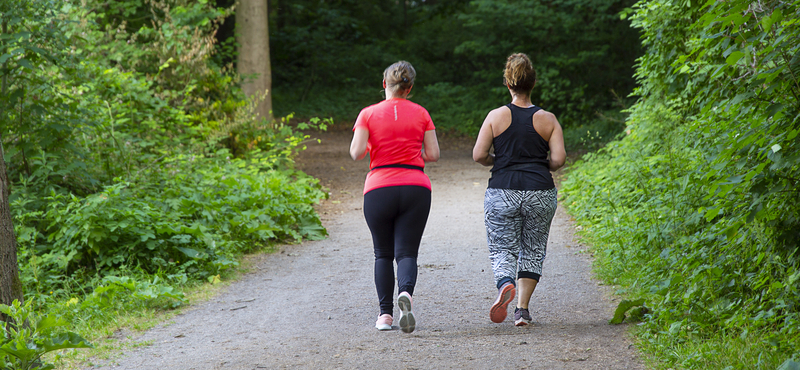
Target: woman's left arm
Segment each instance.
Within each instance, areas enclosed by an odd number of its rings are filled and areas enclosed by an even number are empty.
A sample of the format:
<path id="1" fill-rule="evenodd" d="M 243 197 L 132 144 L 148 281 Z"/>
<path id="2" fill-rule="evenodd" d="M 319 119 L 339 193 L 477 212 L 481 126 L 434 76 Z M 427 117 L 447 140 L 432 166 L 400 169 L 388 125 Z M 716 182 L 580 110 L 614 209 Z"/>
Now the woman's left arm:
<path id="1" fill-rule="evenodd" d="M 553 130 L 548 141 L 550 152 L 549 170 L 556 171 L 564 165 L 566 160 L 566 154 L 562 128 L 554 115 L 550 114 L 548 118 L 551 118 L 551 122 Z"/>
<path id="2" fill-rule="evenodd" d="M 353 138 L 351 142 L 350 150 L 350 154 L 353 160 L 361 160 L 366 156 L 367 152 L 367 145 L 369 138 L 369 130 L 364 128 L 356 128 L 354 132 Z"/>

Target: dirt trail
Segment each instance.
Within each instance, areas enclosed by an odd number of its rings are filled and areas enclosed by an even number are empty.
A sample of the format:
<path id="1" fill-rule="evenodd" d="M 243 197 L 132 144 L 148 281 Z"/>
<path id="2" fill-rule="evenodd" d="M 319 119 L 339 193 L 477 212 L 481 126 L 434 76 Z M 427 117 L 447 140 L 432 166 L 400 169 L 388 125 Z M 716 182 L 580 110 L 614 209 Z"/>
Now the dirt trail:
<path id="1" fill-rule="evenodd" d="M 350 131 L 341 129 L 311 135 L 322 140 L 320 144 L 314 142 L 298 159 L 298 167 L 321 179 L 332 195 L 317 208 L 331 236 L 327 240 L 284 246 L 279 253 L 263 256 L 255 269 L 215 298 L 190 309 L 167 324 L 154 328 L 135 340 L 153 343 L 130 351 L 101 366 L 113 369 L 348 369 L 644 369 L 623 327 L 607 325 L 615 306 L 605 287 L 591 277 L 589 258 L 573 237 L 573 229 L 563 208 L 559 208 L 552 226 L 542 280 L 530 303 L 534 326 L 515 328 L 510 318 L 500 325 L 489 321 L 488 310 L 496 295 L 487 251 L 482 214 L 483 196 L 489 171 L 471 160 L 471 144 L 461 140 L 441 140 L 441 161 L 426 166 L 433 185 L 432 210 L 420 249 L 418 283 L 414 299 L 417 329 L 409 335 L 398 330 L 379 332 L 373 326 L 379 310 L 372 277 L 373 259 L 370 235 L 363 217 L 361 188 L 369 165 L 366 161 L 354 162 L 348 156 Z"/>

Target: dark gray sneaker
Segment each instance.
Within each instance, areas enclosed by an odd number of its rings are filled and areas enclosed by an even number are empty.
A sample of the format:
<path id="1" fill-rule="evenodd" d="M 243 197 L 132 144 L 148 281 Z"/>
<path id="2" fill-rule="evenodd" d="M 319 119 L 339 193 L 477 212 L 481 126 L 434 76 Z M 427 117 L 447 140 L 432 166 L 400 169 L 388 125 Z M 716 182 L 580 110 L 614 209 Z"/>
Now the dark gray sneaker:
<path id="1" fill-rule="evenodd" d="M 532 321 L 530 314 L 528 309 L 516 308 L 514 315 L 515 322 L 515 326 L 524 326 L 529 325 Z"/>

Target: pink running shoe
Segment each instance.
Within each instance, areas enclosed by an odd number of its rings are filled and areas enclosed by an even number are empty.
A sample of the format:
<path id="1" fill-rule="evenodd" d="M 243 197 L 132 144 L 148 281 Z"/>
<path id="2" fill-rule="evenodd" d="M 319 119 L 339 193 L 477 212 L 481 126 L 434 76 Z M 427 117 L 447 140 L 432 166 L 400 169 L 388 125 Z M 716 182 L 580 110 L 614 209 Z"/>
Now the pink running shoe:
<path id="1" fill-rule="evenodd" d="M 391 315 L 387 314 L 383 314 L 378 317 L 375 326 L 379 331 L 383 331 L 392 330 L 392 325 L 393 319 Z"/>
<path id="2" fill-rule="evenodd" d="M 399 325 L 401 330 L 406 333 L 410 333 L 414 331 L 415 327 L 415 319 L 413 314 L 411 310 L 412 302 L 411 296 L 406 292 L 401 292 L 398 297 L 398 306 L 401 311 L 401 315 L 399 321 Z"/>
<path id="3" fill-rule="evenodd" d="M 493 323 L 500 323 L 504 321 L 507 315 L 507 306 L 512 301 L 515 296 L 516 291 L 514 285 L 511 283 L 505 283 L 499 290 L 497 298 L 490 310 L 490 318 Z"/>

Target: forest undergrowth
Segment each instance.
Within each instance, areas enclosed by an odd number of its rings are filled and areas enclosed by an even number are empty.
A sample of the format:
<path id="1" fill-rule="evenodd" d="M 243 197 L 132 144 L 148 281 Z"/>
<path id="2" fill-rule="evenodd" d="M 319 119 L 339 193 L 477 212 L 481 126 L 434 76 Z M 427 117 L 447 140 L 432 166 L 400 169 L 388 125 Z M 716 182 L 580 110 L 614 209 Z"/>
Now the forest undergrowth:
<path id="1" fill-rule="evenodd" d="M 642 30 L 645 53 L 637 62 L 638 102 L 628 110 L 627 128 L 621 137 L 573 165 L 564 184 L 563 200 L 582 228 L 581 236 L 595 248 L 598 274 L 630 299 L 622 309 L 635 308 L 642 323 L 635 333 L 653 368 L 718 369 L 800 369 L 800 185 L 800 104 L 800 2 L 766 1 L 655 1 L 641 1 L 623 15 L 632 17 L 634 26 Z"/>
<path id="2" fill-rule="evenodd" d="M 205 1 L 159 0 L 112 2 L 93 0 L 69 1 L 0 1 L 2 85 L 2 138 L 11 190 L 10 201 L 25 303 L 4 308 L 3 313 L 27 327 L 4 324 L 0 347 L 0 368 L 48 368 L 58 358 L 44 353 L 67 348 L 85 348 L 103 341 L 125 326 L 159 311 L 176 308 L 188 302 L 185 293 L 204 283 L 216 284 L 234 271 L 244 253 L 270 248 L 271 244 L 323 238 L 327 234 L 312 206 L 327 195 L 316 180 L 293 168 L 293 158 L 309 138 L 300 129 L 325 129 L 329 121 L 316 118 L 289 125 L 292 115 L 276 119 L 253 116 L 255 100 L 244 96 L 238 86 L 240 79 L 224 60 L 226 50 L 212 37 L 223 20 L 234 12 Z"/>

